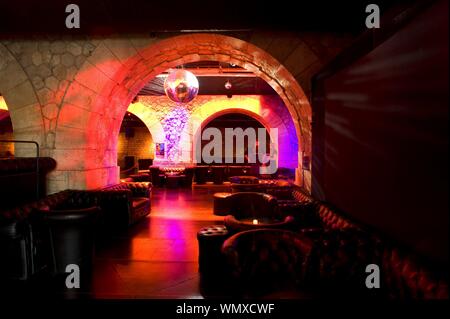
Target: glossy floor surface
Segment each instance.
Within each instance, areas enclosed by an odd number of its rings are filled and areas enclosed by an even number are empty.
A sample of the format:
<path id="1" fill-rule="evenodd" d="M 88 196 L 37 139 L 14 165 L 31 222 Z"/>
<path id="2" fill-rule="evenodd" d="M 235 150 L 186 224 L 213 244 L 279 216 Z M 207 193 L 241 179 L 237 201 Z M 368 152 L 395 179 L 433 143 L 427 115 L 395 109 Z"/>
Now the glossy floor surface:
<path id="1" fill-rule="evenodd" d="M 115 236 L 97 248 L 91 287 L 80 293 L 95 298 L 203 298 L 199 288 L 198 260 L 198 246 L 196 236 L 199 229 L 205 226 L 222 222 L 224 217 L 214 216 L 212 210 L 213 206 L 212 197 L 214 191 L 206 189 L 154 189 L 152 196 L 152 206 L 150 215 L 143 221 L 135 225 L 126 232 Z"/>
<path id="2" fill-rule="evenodd" d="M 151 213 L 144 219 L 121 233 L 100 237 L 96 244 L 96 251 L 92 269 L 86 271 L 80 270 L 80 287 L 75 289 L 66 289 L 65 281 L 67 276 L 49 278 L 45 275 L 37 276 L 28 282 L 18 285 L 13 283 L 12 287 L 0 285 L 0 294 L 9 297 L 55 298 L 73 299 L 83 298 L 114 299 L 153 299 L 157 298 L 172 299 L 182 299 L 216 297 L 227 297 L 222 288 L 217 289 L 217 279 L 213 278 L 214 285 L 209 284 L 212 280 L 202 281 L 198 271 L 198 251 L 197 232 L 203 227 L 210 225 L 223 224 L 223 217 L 213 215 L 213 194 L 217 191 L 213 186 L 189 189 L 173 189 L 153 188 Z M 204 289 L 206 281 L 209 288 Z M 210 286 L 214 286 L 212 295 Z"/>

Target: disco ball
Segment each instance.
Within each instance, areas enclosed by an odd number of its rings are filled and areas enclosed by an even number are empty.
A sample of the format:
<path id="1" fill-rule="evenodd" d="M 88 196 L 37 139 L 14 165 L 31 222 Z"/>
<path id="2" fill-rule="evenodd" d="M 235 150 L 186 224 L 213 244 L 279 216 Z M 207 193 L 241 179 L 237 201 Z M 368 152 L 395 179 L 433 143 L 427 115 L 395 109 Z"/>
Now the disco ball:
<path id="1" fill-rule="evenodd" d="M 165 80 L 164 85 L 164 89 L 167 96 L 173 101 L 179 103 L 187 103 L 193 100 L 197 96 L 199 88 L 199 84 L 197 79 L 194 74 L 188 71 L 179 69 L 171 72 L 169 74 Z"/>

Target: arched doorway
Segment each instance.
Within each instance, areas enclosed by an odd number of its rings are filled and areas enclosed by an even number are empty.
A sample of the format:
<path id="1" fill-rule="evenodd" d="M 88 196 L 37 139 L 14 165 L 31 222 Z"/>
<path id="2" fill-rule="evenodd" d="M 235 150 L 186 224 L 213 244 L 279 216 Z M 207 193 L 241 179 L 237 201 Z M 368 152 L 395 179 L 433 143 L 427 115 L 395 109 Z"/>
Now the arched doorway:
<path id="1" fill-rule="evenodd" d="M 135 173 L 140 169 L 146 169 L 150 166 L 155 155 L 153 138 L 145 123 L 141 121 L 138 117 L 128 111 L 125 115 L 119 132 L 117 148 L 117 153 L 118 165 L 121 169 L 121 175 L 126 175 Z"/>
<path id="2" fill-rule="evenodd" d="M 196 136 L 202 124 L 225 112 L 235 112 L 247 114 L 261 122 L 268 128 L 277 128 L 278 136 L 279 166 L 294 169 L 298 168 L 298 142 L 293 121 L 283 102 L 276 94 L 268 95 L 233 95 L 232 99 L 224 95 L 200 95 L 186 106 L 189 113 L 188 120 L 180 134 L 181 163 L 188 165 L 196 161 Z M 145 96 L 141 95 L 130 104 L 128 111 L 140 118 L 148 127 L 155 143 L 165 143 L 165 133 L 162 124 L 167 111 L 177 106 L 164 95 Z M 158 157 L 157 161 L 163 165 L 164 161 Z"/>
<path id="3" fill-rule="evenodd" d="M 250 148 L 255 147 L 255 153 L 257 154 L 261 152 L 265 154 L 268 153 L 271 140 L 267 129 L 260 119 L 256 119 L 256 116 L 251 116 L 247 111 L 230 111 L 228 110 L 220 112 L 209 118 L 204 122 L 200 129 L 201 132 L 196 133 L 197 137 L 204 134 L 205 130 L 210 128 L 218 130 L 221 139 L 220 142 L 221 146 L 220 153 L 220 164 L 228 163 L 233 164 L 239 163 L 239 159 L 237 155 L 240 153 L 243 155 L 243 164 L 255 164 L 259 166 L 263 164 L 258 156 L 256 156 L 254 161 L 251 160 L 251 152 Z M 226 129 L 241 129 L 245 131 L 249 129 L 252 130 L 258 134 L 259 129 L 264 129 L 264 137 L 256 137 L 256 144 L 247 137 L 245 137 L 244 145 L 233 145 L 232 154 L 233 154 L 232 158 L 227 158 L 226 145 Z M 205 146 L 211 141 L 201 139 L 196 145 L 201 148 L 199 150 L 203 155 L 205 152 Z M 265 150 L 260 149 L 258 142 L 259 138 L 264 139 Z M 211 164 L 206 162 L 202 155 L 200 163 L 203 164 Z M 217 156 L 217 154 L 207 154 L 211 156 Z"/>
<path id="4" fill-rule="evenodd" d="M 160 121 L 152 110 L 148 108 L 143 104 L 137 101 L 130 104 L 127 110 L 127 112 L 132 114 L 141 120 L 147 128 L 150 133 L 152 137 L 153 144 L 155 145 L 158 143 L 164 143 L 165 137 L 164 130 L 162 126 Z M 154 155 L 154 149 L 153 152 Z"/>
<path id="5" fill-rule="evenodd" d="M 116 161 L 117 134 L 120 128 L 120 122 L 133 98 L 148 81 L 167 69 L 185 63 L 200 61 L 226 61 L 250 70 L 270 84 L 283 100 L 292 116 L 301 152 L 310 152 L 310 125 L 311 111 L 309 103 L 301 88 L 292 76 L 280 63 L 265 52 L 253 45 L 241 40 L 221 35 L 211 34 L 189 34 L 166 39 L 155 43 L 143 40 L 140 47 L 129 50 L 130 54 L 123 57 L 114 72 L 109 69 L 108 78 L 98 70 L 94 70 L 92 64 L 87 64 L 80 69 L 78 77 L 66 95 L 67 100 L 73 99 L 75 95 L 90 95 L 89 111 L 83 117 L 81 143 L 92 146 L 86 149 L 85 170 L 75 172 L 81 176 L 74 177 L 79 183 L 78 188 L 93 188 L 118 181 Z M 55 147 L 60 148 L 66 139 L 66 135 L 74 131 L 63 122 L 70 119 L 68 115 L 61 119 L 66 105 L 61 110 L 58 127 L 62 129 L 57 132 Z M 100 66 L 109 62 L 108 57 L 103 56 L 102 50 L 98 49 L 92 54 L 92 60 L 97 61 Z M 93 91 L 87 92 L 86 87 L 92 87 Z M 89 155 L 95 147 L 95 156 Z M 108 163 L 103 159 L 111 159 Z M 83 86 L 78 84 L 84 82 Z"/>
<path id="6" fill-rule="evenodd" d="M 279 104 L 279 97 L 275 97 L 259 96 L 255 97 L 251 96 L 247 96 L 241 99 L 237 98 L 231 101 L 225 97 L 220 99 L 213 100 L 203 105 L 194 112 L 192 117 L 193 141 L 193 152 L 194 156 L 198 156 L 198 142 L 200 139 L 201 128 L 220 115 L 228 113 L 239 113 L 247 115 L 262 123 L 269 132 L 273 128 L 277 128 L 277 139 L 278 166 L 295 169 L 298 167 L 298 158 L 299 144 L 297 138 L 293 121 L 283 104 Z M 226 102 L 224 107 L 222 102 Z"/>

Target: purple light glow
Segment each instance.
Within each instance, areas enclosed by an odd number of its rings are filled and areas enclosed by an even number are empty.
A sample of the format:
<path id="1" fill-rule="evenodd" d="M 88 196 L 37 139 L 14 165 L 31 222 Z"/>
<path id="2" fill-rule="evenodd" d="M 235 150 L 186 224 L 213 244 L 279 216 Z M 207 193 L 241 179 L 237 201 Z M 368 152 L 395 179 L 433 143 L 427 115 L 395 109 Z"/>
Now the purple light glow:
<path id="1" fill-rule="evenodd" d="M 186 123 L 187 123 L 189 116 L 189 112 L 183 105 L 178 105 L 170 111 L 164 118 L 162 122 L 163 127 L 165 134 L 166 145 L 167 155 L 167 159 L 172 162 L 178 162 L 180 159 L 180 148 L 179 144 L 181 135 Z"/>

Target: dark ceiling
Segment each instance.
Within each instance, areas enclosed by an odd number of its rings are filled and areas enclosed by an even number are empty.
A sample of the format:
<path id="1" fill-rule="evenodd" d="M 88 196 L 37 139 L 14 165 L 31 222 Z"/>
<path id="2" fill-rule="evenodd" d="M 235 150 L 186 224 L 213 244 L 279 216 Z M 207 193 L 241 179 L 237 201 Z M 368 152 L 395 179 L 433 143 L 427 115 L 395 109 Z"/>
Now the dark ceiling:
<path id="1" fill-rule="evenodd" d="M 245 77 L 201 76 L 197 76 L 199 83 L 199 95 L 225 95 L 229 94 L 236 95 L 271 95 L 276 93 L 265 81 L 257 77 Z M 158 77 L 148 83 L 139 93 L 139 95 L 164 95 L 164 78 Z M 228 81 L 232 84 L 232 88 L 228 90 L 224 86 L 226 81 Z"/>
<path id="2" fill-rule="evenodd" d="M 230 113 L 219 116 L 208 123 L 205 127 L 230 128 L 239 127 L 243 128 L 250 127 L 258 128 L 259 127 L 263 128 L 264 126 L 257 120 L 245 114 L 235 113 Z"/>
<path id="3" fill-rule="evenodd" d="M 129 0 L 125 1 L 103 0 L 78 0 L 74 1 L 48 0 L 22 0 L 20 1 L 0 1 L 0 35 L 13 35 L 60 34 L 115 34 L 125 32 L 134 32 L 146 34 L 179 32 L 183 30 L 197 30 L 216 32 L 242 31 L 260 29 L 268 30 L 319 31 L 353 32 L 358 33 L 364 29 L 364 22 L 366 17 L 365 8 L 370 1 L 355 0 L 337 1 L 312 0 L 306 1 L 276 1 L 266 2 L 262 0 L 236 1 L 187 1 L 173 0 L 169 1 Z M 66 29 L 64 22 L 67 15 L 65 8 L 68 3 L 75 3 L 79 5 L 81 13 L 81 29 Z M 395 6 L 405 6 L 418 1 L 410 0 L 376 0 L 382 13 Z"/>
<path id="4" fill-rule="evenodd" d="M 121 124 L 121 129 L 119 129 L 123 132 L 126 128 L 145 127 L 146 127 L 145 123 L 141 120 L 135 115 L 129 112 L 126 112 L 126 113 Z"/>
<path id="5" fill-rule="evenodd" d="M 269 84 L 252 73 L 238 66 L 227 63 L 212 61 L 199 61 L 178 66 L 178 67 L 195 73 L 199 83 L 199 95 L 275 95 L 276 93 Z M 164 88 L 165 77 L 161 76 L 155 78 L 142 88 L 138 95 L 165 95 Z M 228 80 L 232 85 L 231 89 L 226 89 L 225 84 Z"/>

